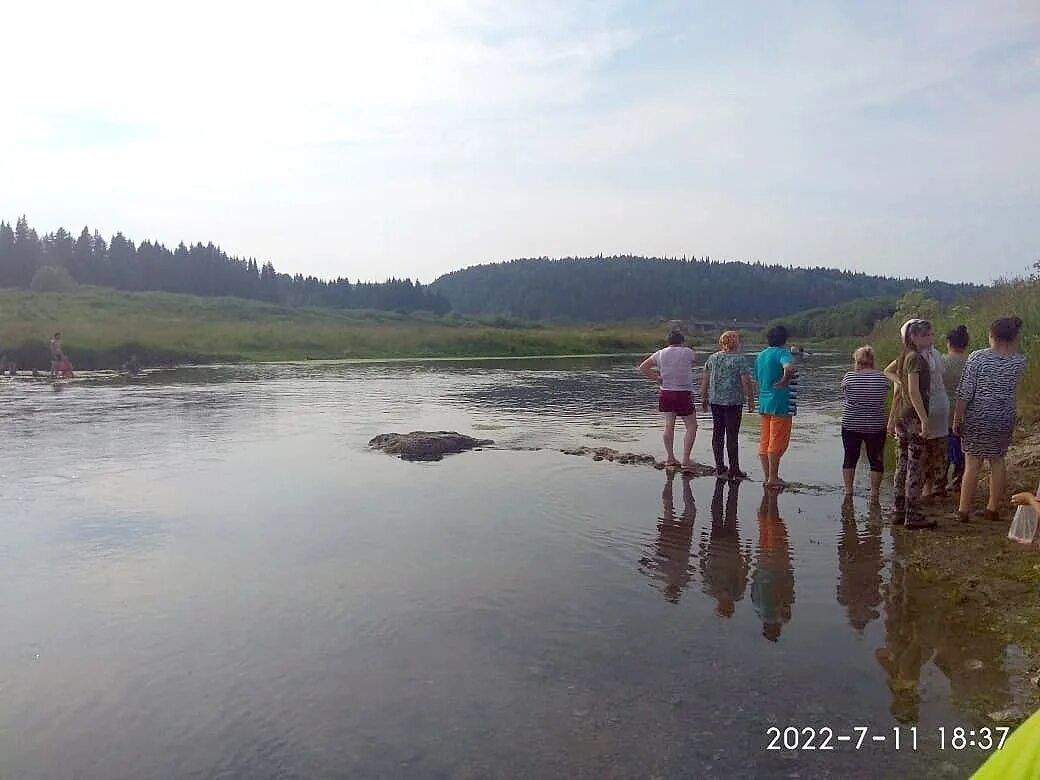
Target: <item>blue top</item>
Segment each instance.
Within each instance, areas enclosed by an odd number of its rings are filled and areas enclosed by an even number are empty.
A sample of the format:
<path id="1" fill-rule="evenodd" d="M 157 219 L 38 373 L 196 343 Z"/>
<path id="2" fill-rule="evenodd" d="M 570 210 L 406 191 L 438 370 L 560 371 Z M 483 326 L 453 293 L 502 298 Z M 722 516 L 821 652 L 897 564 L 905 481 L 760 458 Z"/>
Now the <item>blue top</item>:
<path id="1" fill-rule="evenodd" d="M 756 379 L 759 389 L 759 413 L 782 416 L 794 416 L 795 410 L 791 396 L 791 385 L 777 390 L 772 386 L 782 378 L 785 366 L 792 363 L 794 359 L 788 348 L 784 347 L 770 347 L 760 352 L 756 359 L 755 366 Z"/>

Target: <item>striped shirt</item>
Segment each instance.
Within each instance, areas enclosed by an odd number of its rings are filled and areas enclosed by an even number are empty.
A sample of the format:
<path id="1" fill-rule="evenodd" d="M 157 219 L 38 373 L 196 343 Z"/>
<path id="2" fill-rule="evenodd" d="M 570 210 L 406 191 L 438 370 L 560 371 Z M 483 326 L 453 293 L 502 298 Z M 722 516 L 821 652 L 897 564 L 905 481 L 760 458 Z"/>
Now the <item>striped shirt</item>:
<path id="1" fill-rule="evenodd" d="M 889 391 L 889 381 L 883 372 L 873 369 L 851 371 L 845 374 L 841 383 L 844 400 L 844 407 L 841 423 L 842 428 L 856 433 L 875 433 L 886 429 L 888 417 L 886 407 L 886 402 Z"/>
<path id="2" fill-rule="evenodd" d="M 1018 384 L 1024 372 L 1026 357 L 1020 353 L 1004 355 L 995 352 L 990 349 L 983 349 L 972 352 L 966 363 L 957 392 L 958 398 L 967 402 L 969 409 L 980 409 L 990 413 L 1010 412 L 1013 417 L 1016 406 L 1016 393 Z"/>

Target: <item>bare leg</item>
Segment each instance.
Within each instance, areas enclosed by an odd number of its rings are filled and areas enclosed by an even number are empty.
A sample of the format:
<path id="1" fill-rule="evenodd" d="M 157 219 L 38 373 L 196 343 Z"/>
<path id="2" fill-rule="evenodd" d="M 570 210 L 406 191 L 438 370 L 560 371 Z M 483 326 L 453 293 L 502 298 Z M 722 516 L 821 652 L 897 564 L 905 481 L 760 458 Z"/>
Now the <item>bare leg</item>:
<path id="1" fill-rule="evenodd" d="M 875 505 L 880 503 L 880 488 L 883 476 L 883 472 L 877 471 L 870 471 L 870 478 L 871 487 L 870 492 L 870 503 Z"/>
<path id="2" fill-rule="evenodd" d="M 987 505 L 987 509 L 994 512 L 998 512 L 1003 505 L 1004 497 L 1007 487 L 1007 474 L 1005 457 L 1001 457 L 990 458 L 990 483 L 989 500 Z"/>
<path id="3" fill-rule="evenodd" d="M 665 419 L 663 441 L 666 452 L 667 462 L 672 463 L 678 462 L 674 452 L 674 432 L 676 417 L 675 413 L 665 413 Z"/>
<path id="4" fill-rule="evenodd" d="M 683 458 L 681 464 L 684 468 L 691 465 L 690 459 L 697 432 L 697 421 L 695 415 L 691 415 L 682 418 L 685 428 L 685 435 L 683 445 Z"/>
<path id="5" fill-rule="evenodd" d="M 769 472 L 769 476 L 767 480 L 767 485 L 774 487 L 782 487 L 784 484 L 779 475 L 779 468 L 782 455 L 770 453 L 768 456 Z"/>
<path id="6" fill-rule="evenodd" d="M 855 469 L 843 469 L 842 471 L 845 495 L 850 496 L 853 494 Z"/>
<path id="7" fill-rule="evenodd" d="M 975 499 L 978 477 L 981 461 L 980 457 L 965 454 L 965 465 L 961 483 L 959 507 L 959 512 L 963 514 L 970 513 Z"/>
<path id="8" fill-rule="evenodd" d="M 764 454 L 760 454 L 760 460 L 763 476 L 763 483 L 768 482 L 770 477 L 769 464 L 769 460 L 768 456 Z"/>

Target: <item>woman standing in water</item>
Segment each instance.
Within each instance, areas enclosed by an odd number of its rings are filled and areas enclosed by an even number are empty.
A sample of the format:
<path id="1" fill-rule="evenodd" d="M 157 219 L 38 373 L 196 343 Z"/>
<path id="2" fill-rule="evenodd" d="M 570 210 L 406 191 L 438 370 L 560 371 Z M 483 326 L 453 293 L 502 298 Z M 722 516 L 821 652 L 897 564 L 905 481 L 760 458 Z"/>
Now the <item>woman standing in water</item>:
<path id="1" fill-rule="evenodd" d="M 898 440 L 898 463 L 895 477 L 893 523 L 904 523 L 907 528 L 925 528 L 935 526 L 935 520 L 926 520 L 921 508 L 921 493 L 925 475 L 925 435 L 929 422 L 929 402 L 931 379 L 929 364 L 922 352 L 932 345 L 932 328 L 930 322 L 918 320 L 909 322 L 905 328 L 903 353 L 896 362 L 899 381 L 895 389 L 888 429 Z"/>
<path id="2" fill-rule="evenodd" d="M 668 333 L 666 347 L 654 353 L 638 367 L 641 372 L 660 386 L 658 409 L 665 415 L 663 440 L 666 452 L 666 468 L 681 466 L 684 473 L 692 473 L 693 465 L 690 458 L 697 431 L 697 424 L 693 400 L 693 366 L 695 359 L 695 352 L 684 344 L 684 337 L 681 331 L 674 329 Z M 682 419 L 685 429 L 682 464 L 677 461 L 674 450 L 674 430 L 677 416 Z"/>
<path id="3" fill-rule="evenodd" d="M 1005 456 L 1010 444 L 1017 417 L 1016 394 L 1018 384 L 1024 372 L 1026 358 L 1018 349 L 1018 339 L 1023 320 L 1017 317 L 995 319 L 989 329 L 990 348 L 975 351 L 968 357 L 958 389 L 952 432 L 960 436 L 965 457 L 965 467 L 961 486 L 958 519 L 968 522 L 976 493 L 978 475 L 982 460 L 989 460 L 991 470 L 989 499 L 984 516 L 991 520 L 999 520 L 1001 501 L 1007 482 Z"/>
<path id="4" fill-rule="evenodd" d="M 875 354 L 872 346 L 862 346 L 853 353 L 854 370 L 845 374 L 841 384 L 844 401 L 844 407 L 841 423 L 841 432 L 844 451 L 843 476 L 846 499 L 851 497 L 853 493 L 855 471 L 864 444 L 870 466 L 870 504 L 879 504 L 879 492 L 884 469 L 884 450 L 886 435 L 886 402 L 889 390 L 888 378 L 875 365 Z"/>
<path id="5" fill-rule="evenodd" d="M 962 324 L 947 334 L 947 353 L 944 360 L 945 366 L 943 374 L 943 382 L 952 405 L 956 403 L 957 391 L 968 356 L 966 350 L 970 340 L 967 328 Z M 952 414 L 951 416 L 951 429 L 948 436 L 947 453 L 947 472 L 952 465 L 953 469 L 948 486 L 949 490 L 959 491 L 965 462 L 959 436 L 952 431 Z M 941 477 L 945 485 L 947 475 L 945 472 Z"/>
<path id="6" fill-rule="evenodd" d="M 725 331 L 719 341 L 721 349 L 709 356 L 705 364 L 700 389 L 704 412 L 711 411 L 713 420 L 712 443 L 717 477 L 733 480 L 747 479 L 747 474 L 740 469 L 738 435 L 742 419 L 743 405 L 747 403 L 749 414 L 755 408 L 751 377 L 752 370 L 749 362 L 740 350 L 740 335 L 734 331 Z M 723 455 L 725 449 L 730 463 L 727 469 Z"/>

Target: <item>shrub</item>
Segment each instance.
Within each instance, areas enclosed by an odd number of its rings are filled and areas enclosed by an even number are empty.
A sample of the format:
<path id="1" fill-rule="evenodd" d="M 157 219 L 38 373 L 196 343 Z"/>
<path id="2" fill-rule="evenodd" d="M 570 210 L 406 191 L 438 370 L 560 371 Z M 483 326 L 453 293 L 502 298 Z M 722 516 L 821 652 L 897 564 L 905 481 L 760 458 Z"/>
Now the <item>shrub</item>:
<path id="1" fill-rule="evenodd" d="M 31 290 L 35 292 L 67 292 L 73 290 L 77 285 L 65 268 L 51 266 L 43 266 L 36 271 L 31 280 L 30 285 Z"/>

